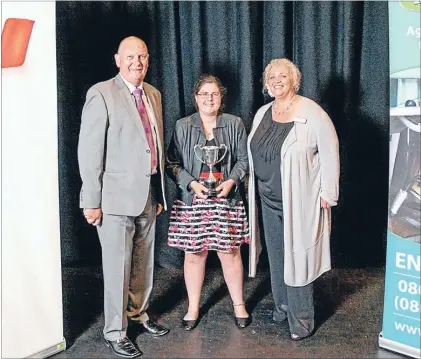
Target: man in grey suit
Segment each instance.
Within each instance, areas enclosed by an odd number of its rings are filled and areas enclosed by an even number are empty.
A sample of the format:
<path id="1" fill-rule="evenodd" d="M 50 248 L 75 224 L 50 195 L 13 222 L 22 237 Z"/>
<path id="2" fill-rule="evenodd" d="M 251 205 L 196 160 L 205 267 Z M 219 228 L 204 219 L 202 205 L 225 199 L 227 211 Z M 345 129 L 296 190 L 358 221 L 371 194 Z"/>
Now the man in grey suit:
<path id="1" fill-rule="evenodd" d="M 105 324 L 103 332 L 107 346 L 117 355 L 128 358 L 134 358 L 142 354 L 127 337 L 126 332 L 129 320 L 153 336 L 159 336 L 167 334 L 169 330 L 153 322 L 146 312 L 153 282 L 155 227 L 156 216 L 166 207 L 164 187 L 164 154 L 161 94 L 158 90 L 143 81 L 148 69 L 149 56 L 147 47 L 143 40 L 135 37 L 128 37 L 121 42 L 115 59 L 120 74 L 109 80 L 95 84 L 88 91 L 83 109 L 78 150 L 79 167 L 82 181 L 80 204 L 88 223 L 96 226 L 101 244 L 104 285 L 104 310 Z"/>

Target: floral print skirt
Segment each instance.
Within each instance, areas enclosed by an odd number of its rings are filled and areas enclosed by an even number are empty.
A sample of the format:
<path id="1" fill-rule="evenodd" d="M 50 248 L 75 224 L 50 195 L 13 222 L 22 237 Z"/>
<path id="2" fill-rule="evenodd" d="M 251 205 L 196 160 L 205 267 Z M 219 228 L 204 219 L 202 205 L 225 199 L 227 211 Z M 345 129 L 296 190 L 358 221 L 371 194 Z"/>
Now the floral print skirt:
<path id="1" fill-rule="evenodd" d="M 197 253 L 207 250 L 211 250 L 230 253 L 235 251 L 244 243 L 249 243 L 249 229 L 244 205 L 242 201 L 239 201 L 232 207 L 226 198 L 215 198 L 201 199 L 194 196 L 191 207 L 179 200 L 175 200 L 170 215 L 168 239 L 168 245 L 183 250 L 188 253 Z"/>

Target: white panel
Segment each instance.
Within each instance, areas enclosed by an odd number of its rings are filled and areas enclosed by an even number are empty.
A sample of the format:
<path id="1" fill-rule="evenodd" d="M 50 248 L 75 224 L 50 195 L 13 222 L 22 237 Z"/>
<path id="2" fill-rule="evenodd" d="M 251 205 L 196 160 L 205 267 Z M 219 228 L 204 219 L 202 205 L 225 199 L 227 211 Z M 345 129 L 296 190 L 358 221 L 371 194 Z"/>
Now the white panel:
<path id="1" fill-rule="evenodd" d="M 7 18 L 27 18 L 35 21 L 32 32 L 25 63 L 20 67 L 2 69 L 2 227 L 2 358 L 20 358 L 27 357 L 55 345 L 63 340 L 63 321 L 61 275 L 58 183 L 57 102 L 55 18 L 55 2 L 2 2 L 2 28 Z"/>

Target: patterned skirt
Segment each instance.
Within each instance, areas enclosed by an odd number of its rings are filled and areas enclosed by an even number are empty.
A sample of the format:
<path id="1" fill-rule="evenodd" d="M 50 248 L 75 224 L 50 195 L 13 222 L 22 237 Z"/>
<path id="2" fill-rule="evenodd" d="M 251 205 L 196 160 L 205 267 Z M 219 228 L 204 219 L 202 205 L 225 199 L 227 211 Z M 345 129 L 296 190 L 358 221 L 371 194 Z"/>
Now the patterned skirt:
<path id="1" fill-rule="evenodd" d="M 245 208 L 242 201 L 238 201 L 234 206 L 230 206 L 228 200 L 224 198 L 215 198 L 201 199 L 194 196 L 192 205 L 188 206 L 180 200 L 175 200 L 171 212 L 169 226 L 168 241 L 168 245 L 172 247 L 178 248 L 188 253 L 197 253 L 207 250 L 211 250 L 230 253 L 235 251 L 244 243 L 249 243 L 249 231 Z"/>

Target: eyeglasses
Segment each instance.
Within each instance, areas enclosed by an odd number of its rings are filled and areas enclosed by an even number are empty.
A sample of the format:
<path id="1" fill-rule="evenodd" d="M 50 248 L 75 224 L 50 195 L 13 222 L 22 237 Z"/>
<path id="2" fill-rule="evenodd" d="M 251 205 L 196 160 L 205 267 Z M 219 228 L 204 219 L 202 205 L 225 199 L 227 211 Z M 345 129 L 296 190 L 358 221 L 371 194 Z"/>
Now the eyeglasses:
<path id="1" fill-rule="evenodd" d="M 197 95 L 201 97 L 206 98 L 210 96 L 213 98 L 217 98 L 221 97 L 221 94 L 216 92 L 212 93 L 204 92 L 200 93 L 197 93 Z"/>

